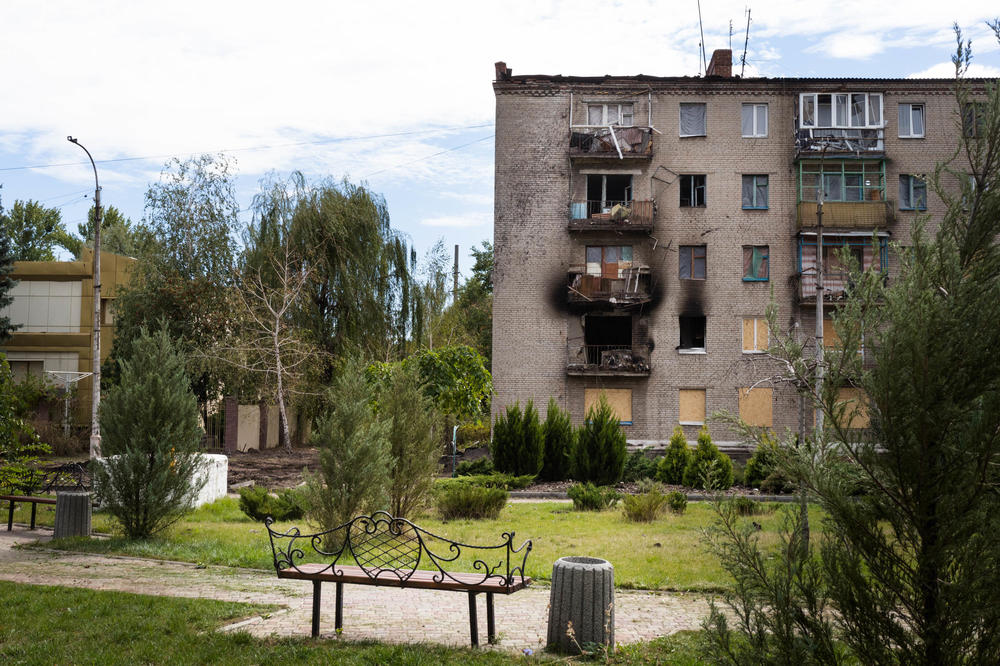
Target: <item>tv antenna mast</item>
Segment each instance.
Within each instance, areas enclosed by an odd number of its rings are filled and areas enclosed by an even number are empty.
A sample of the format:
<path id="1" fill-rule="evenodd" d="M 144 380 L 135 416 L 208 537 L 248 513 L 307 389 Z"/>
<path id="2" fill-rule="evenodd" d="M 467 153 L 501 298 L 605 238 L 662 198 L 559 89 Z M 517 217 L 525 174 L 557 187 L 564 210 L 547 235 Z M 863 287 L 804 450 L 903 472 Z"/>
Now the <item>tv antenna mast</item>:
<path id="1" fill-rule="evenodd" d="M 697 1 L 700 35 L 701 40 L 699 45 L 701 52 L 701 60 L 699 64 L 699 75 L 700 77 L 703 70 L 707 74 L 707 62 L 705 48 L 703 27 L 700 3 L 700 0 Z"/>
<path id="2" fill-rule="evenodd" d="M 740 78 L 743 78 L 744 71 L 746 63 L 746 57 L 748 45 L 750 22 L 751 24 L 751 12 L 749 6 L 746 10 L 747 19 L 746 30 L 746 34 L 744 48 L 743 53 L 741 57 L 741 69 Z"/>

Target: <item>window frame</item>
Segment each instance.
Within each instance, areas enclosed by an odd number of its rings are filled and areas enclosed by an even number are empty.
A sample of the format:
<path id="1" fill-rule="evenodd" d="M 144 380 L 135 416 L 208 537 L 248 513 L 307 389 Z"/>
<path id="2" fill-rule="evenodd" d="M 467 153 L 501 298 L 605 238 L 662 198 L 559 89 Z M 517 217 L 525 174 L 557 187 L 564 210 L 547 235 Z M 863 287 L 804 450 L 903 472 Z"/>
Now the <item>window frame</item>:
<path id="1" fill-rule="evenodd" d="M 743 210 L 769 210 L 769 179 L 768 174 L 742 174 L 741 179 L 741 206 Z M 752 205 L 748 205 L 744 197 L 745 187 L 747 179 L 752 179 L 751 184 L 751 190 L 753 198 Z M 757 198 L 759 184 L 758 179 L 764 179 L 764 205 L 759 205 Z"/>
<path id="2" fill-rule="evenodd" d="M 741 321 L 742 327 L 742 354 L 762 354 L 766 353 L 769 347 L 769 332 L 766 317 L 743 317 Z M 748 321 L 753 332 L 753 338 L 749 347 L 747 342 Z M 764 345 L 760 345 L 761 329 L 763 329 Z"/>
<path id="3" fill-rule="evenodd" d="M 926 108 L 924 103 L 920 102 L 906 103 L 902 102 L 898 104 L 897 123 L 897 134 L 898 138 L 908 139 L 925 138 L 926 134 Z M 918 134 L 913 131 L 913 117 L 915 109 L 920 109 L 920 122 L 922 131 Z M 904 134 L 902 130 L 903 126 L 900 120 L 903 116 L 906 108 L 910 130 L 908 134 Z"/>
<path id="4" fill-rule="evenodd" d="M 680 138 L 703 137 L 707 136 L 707 102 L 679 102 L 678 113 L 679 111 L 678 122 L 678 132 Z M 682 116 L 684 107 L 696 107 L 702 107 L 703 113 L 701 131 L 700 133 L 688 134 L 683 133 L 683 127 Z"/>
<path id="5" fill-rule="evenodd" d="M 927 183 L 926 178 L 913 174 L 899 174 L 899 210 L 922 211 L 927 211 Z M 922 205 L 916 198 L 916 193 L 918 189 L 923 189 L 923 194 Z M 906 189 L 906 199 L 907 205 L 904 205 L 904 186 Z"/>
<path id="6" fill-rule="evenodd" d="M 703 281 L 707 280 L 707 245 L 684 245 L 678 246 L 678 279 L 682 279 Z M 680 258 L 685 254 L 689 254 L 687 266 L 688 268 L 688 276 L 683 276 L 683 269 L 684 265 Z M 693 277 L 697 274 L 696 266 L 699 259 L 701 260 L 703 277 Z M 700 256 L 696 255 L 699 248 L 701 252 Z"/>
<path id="7" fill-rule="evenodd" d="M 764 138 L 768 137 L 769 131 L 769 114 L 768 103 L 744 102 L 741 106 L 741 134 L 742 138 Z M 747 135 L 744 131 L 743 113 L 748 107 L 751 112 L 751 133 Z M 764 111 L 764 125 L 763 132 L 761 132 L 757 122 L 757 110 L 762 107 Z"/>
<path id="8" fill-rule="evenodd" d="M 765 253 L 763 258 L 766 263 L 766 271 L 767 275 L 764 277 L 748 276 L 746 271 L 744 268 L 742 281 L 747 282 L 768 282 L 770 278 L 769 273 L 770 264 L 769 257 L 769 245 L 742 245 L 744 258 L 742 259 L 745 265 L 745 257 L 748 249 L 752 252 L 762 249 Z M 752 264 L 752 255 L 751 257 L 751 266 Z"/>
<path id="9" fill-rule="evenodd" d="M 707 174 L 681 174 L 678 179 L 679 185 L 679 208 L 703 208 L 707 207 Z M 687 190 L 687 195 L 688 203 L 684 204 L 685 196 L 685 190 Z M 698 201 L 698 195 L 700 191 L 700 204 Z M 698 183 L 700 178 L 700 186 Z"/>
<path id="10" fill-rule="evenodd" d="M 705 425 L 705 420 L 707 416 L 707 389 L 703 388 L 678 388 L 678 424 L 684 426 L 701 426 Z M 697 421 L 683 420 L 682 406 L 685 401 L 681 398 L 684 393 L 690 394 L 699 393 L 701 398 L 701 420 Z"/>
<path id="11" fill-rule="evenodd" d="M 597 127 L 606 127 L 610 125 L 618 127 L 633 127 L 635 115 L 635 102 L 608 103 L 604 102 L 586 102 L 587 114 L 587 122 L 586 126 Z M 590 111 L 591 107 L 602 107 L 602 123 L 596 125 L 590 122 Z M 625 116 L 624 107 L 633 107 L 629 115 L 633 121 L 625 125 L 623 121 Z M 617 109 L 617 120 L 613 122 L 609 121 L 609 110 Z"/>
<path id="12" fill-rule="evenodd" d="M 882 93 L 858 92 L 831 92 L 827 93 L 799 93 L 799 115 L 798 119 L 799 127 L 803 129 L 881 129 L 885 127 L 884 98 Z M 864 112 L 865 124 L 853 124 L 852 106 L 856 95 L 862 95 L 865 103 Z M 820 123 L 820 97 L 828 97 L 830 104 L 830 123 Z M 812 122 L 807 124 L 805 111 L 807 99 L 812 102 Z M 839 111 L 843 111 L 843 121 L 838 121 Z M 878 120 L 873 121 L 873 115 L 878 115 Z M 871 103 L 877 99 L 877 106 Z M 844 105 L 839 104 L 844 97 Z M 873 114 L 873 108 L 878 110 Z"/>

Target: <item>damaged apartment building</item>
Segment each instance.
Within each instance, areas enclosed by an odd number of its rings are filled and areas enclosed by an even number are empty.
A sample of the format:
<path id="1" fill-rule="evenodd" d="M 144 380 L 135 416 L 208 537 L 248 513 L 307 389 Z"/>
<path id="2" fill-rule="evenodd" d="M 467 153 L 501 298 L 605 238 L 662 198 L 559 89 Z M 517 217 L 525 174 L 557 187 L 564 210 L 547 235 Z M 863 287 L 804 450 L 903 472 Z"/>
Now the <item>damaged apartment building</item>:
<path id="1" fill-rule="evenodd" d="M 679 423 L 691 440 L 704 423 L 721 444 L 736 439 L 727 427 L 708 418 L 720 409 L 736 413 L 752 424 L 796 431 L 811 419 L 791 387 L 766 380 L 779 371 L 764 355 L 769 343 L 765 311 L 772 297 L 778 306 L 779 325 L 807 344 L 815 345 L 818 249 L 824 261 L 824 303 L 827 317 L 843 299 L 849 276 L 839 260 L 845 247 L 863 269 L 881 271 L 889 281 L 898 268 L 889 242 L 907 243 L 916 216 L 929 213 L 931 230 L 945 211 L 925 180 L 953 152 L 963 131 L 951 79 L 743 78 L 731 74 L 731 52 L 716 50 L 705 77 L 514 75 L 505 63 L 496 63 L 496 97 L 493 345 L 494 411 L 532 399 L 541 411 L 551 396 L 580 424 L 603 392 L 613 407 L 632 445 L 662 445 Z M 822 249 L 817 247 L 817 197 L 824 196 Z M 827 319 L 825 341 L 836 337 Z M 844 400 L 857 397 L 844 387 Z"/>

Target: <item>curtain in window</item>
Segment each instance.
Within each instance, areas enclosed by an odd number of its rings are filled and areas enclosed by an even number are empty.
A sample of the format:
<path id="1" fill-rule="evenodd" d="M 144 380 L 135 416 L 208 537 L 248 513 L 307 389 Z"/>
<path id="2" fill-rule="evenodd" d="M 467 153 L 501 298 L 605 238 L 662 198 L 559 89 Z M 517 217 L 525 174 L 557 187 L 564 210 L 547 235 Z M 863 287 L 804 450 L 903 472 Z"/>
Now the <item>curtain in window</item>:
<path id="1" fill-rule="evenodd" d="M 705 104 L 696 103 L 698 104 L 680 104 L 680 136 L 702 136 L 706 134 L 706 108 Z"/>
<path id="2" fill-rule="evenodd" d="M 755 207 L 754 177 L 750 176 L 744 176 L 742 180 L 742 206 L 745 208 L 751 208 Z"/>
<path id="3" fill-rule="evenodd" d="M 744 246 L 743 257 L 743 272 L 744 278 L 751 279 L 768 279 L 769 275 L 768 266 L 768 250 L 767 246 Z"/>

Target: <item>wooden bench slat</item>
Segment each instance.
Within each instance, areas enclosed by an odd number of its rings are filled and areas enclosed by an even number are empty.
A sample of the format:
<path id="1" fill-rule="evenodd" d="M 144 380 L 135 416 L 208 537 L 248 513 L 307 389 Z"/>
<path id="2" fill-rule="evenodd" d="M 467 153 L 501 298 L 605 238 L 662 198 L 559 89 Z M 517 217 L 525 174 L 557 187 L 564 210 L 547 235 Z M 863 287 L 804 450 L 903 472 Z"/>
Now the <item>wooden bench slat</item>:
<path id="1" fill-rule="evenodd" d="M 56 504 L 57 499 L 53 498 L 18 495 L 0 495 L 0 501 L 27 502 L 45 504 Z"/>
<path id="2" fill-rule="evenodd" d="M 325 564 L 300 564 L 297 568 L 286 568 L 278 571 L 278 577 L 283 578 L 381 586 L 459 591 L 490 592 L 504 594 L 510 594 L 526 587 L 532 580 L 528 577 L 515 576 L 511 585 L 506 585 L 500 580 L 496 578 L 483 581 L 483 574 L 467 573 L 450 573 L 439 581 L 434 580 L 434 575 L 441 576 L 440 572 L 417 570 L 406 580 L 402 580 L 389 570 L 376 577 L 369 576 L 360 566 L 337 566 L 336 570 L 344 574 L 339 576 Z"/>

